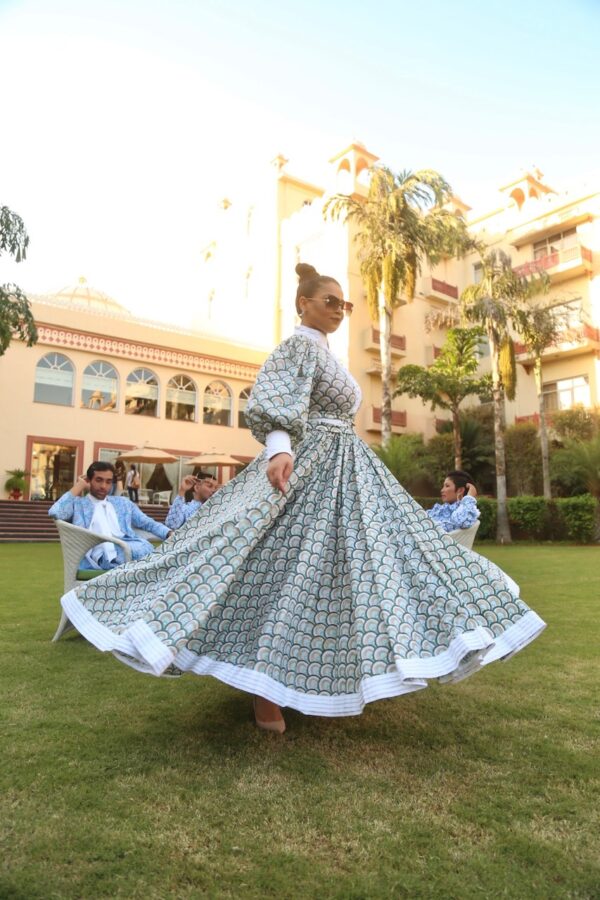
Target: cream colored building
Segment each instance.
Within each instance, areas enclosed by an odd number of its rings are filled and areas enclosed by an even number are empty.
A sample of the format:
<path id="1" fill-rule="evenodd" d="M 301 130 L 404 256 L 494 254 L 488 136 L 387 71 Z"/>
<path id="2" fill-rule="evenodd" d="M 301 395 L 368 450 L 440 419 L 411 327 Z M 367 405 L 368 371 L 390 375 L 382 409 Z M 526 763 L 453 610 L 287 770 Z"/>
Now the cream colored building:
<path id="1" fill-rule="evenodd" d="M 57 496 L 93 458 L 114 459 L 120 450 L 147 443 L 172 451 L 180 460 L 159 474 L 152 466 L 143 468 L 144 488 L 158 490 L 164 474 L 173 488 L 187 470 L 186 461 L 196 453 L 214 448 L 246 461 L 260 449 L 245 426 L 243 408 L 258 369 L 271 348 L 294 330 L 295 264 L 301 260 L 338 279 L 355 309 L 330 342 L 359 382 L 364 396 L 356 429 L 369 444 L 380 440 L 381 397 L 378 334 L 369 318 L 352 226 L 324 220 L 323 205 L 332 192 L 366 195 L 368 169 L 378 158 L 360 143 L 353 143 L 325 164 L 321 185 L 288 172 L 287 160 L 279 155 L 242 197 L 225 195 L 212 221 L 207 221 L 199 262 L 203 283 L 191 332 L 138 319 L 110 298 L 82 283 L 51 296 L 30 298 L 41 338 L 33 349 L 15 341 L 0 362 L 4 439 L 0 447 L 0 471 L 22 467 L 32 472 L 31 496 Z M 455 206 L 474 233 L 509 253 L 517 270 L 527 273 L 542 268 L 552 280 L 549 301 L 563 309 L 564 339 L 544 356 L 544 384 L 548 410 L 600 403 L 600 191 L 555 192 L 536 169 L 499 189 L 496 207 L 481 214 L 455 198 Z M 450 259 L 421 275 L 413 302 L 406 302 L 394 312 L 392 350 L 395 368 L 408 363 L 431 365 L 444 342 L 445 330 L 431 326 L 443 314 L 456 317 L 460 292 L 479 275 L 475 256 L 460 260 Z M 437 416 L 418 400 L 402 397 L 393 400 L 393 432 L 435 434 Z M 520 352 L 517 400 L 507 405 L 507 422 L 535 419 L 536 400 L 530 359 Z M 226 480 L 233 472 L 225 469 L 218 474 Z"/>
<path id="2" fill-rule="evenodd" d="M 600 404 L 600 190 L 583 187 L 566 191 L 556 191 L 545 181 L 541 172 L 533 168 L 501 188 L 497 208 L 469 219 L 469 227 L 490 244 L 509 253 L 516 271 L 527 276 L 543 270 L 549 276 L 550 288 L 546 297 L 535 299 L 556 307 L 563 331 L 560 341 L 543 354 L 543 377 L 545 405 L 549 413 L 579 404 L 588 407 Z M 522 346 L 517 346 L 518 378 L 516 400 L 506 405 L 508 422 L 537 420 L 537 406 L 531 360 Z M 476 275 L 476 260 L 466 260 L 461 277 L 473 279 Z"/>
<path id="3" fill-rule="evenodd" d="M 364 197 L 368 187 L 368 169 L 378 158 L 363 145 L 355 142 L 329 160 L 319 186 L 290 173 L 283 157 L 273 159 L 270 180 L 262 180 L 253 200 L 229 198 L 224 202 L 204 253 L 204 304 L 210 296 L 218 309 L 220 292 L 223 304 L 220 315 L 225 320 L 231 296 L 246 296 L 249 310 L 262 310 L 252 323 L 244 320 L 245 334 L 254 327 L 253 340 L 260 341 L 272 326 L 272 344 L 291 333 L 296 321 L 293 301 L 297 283 L 294 268 L 298 261 L 309 262 L 319 270 L 338 279 L 355 309 L 331 341 L 333 348 L 345 360 L 363 390 L 363 404 L 357 420 L 358 431 L 368 443 L 380 440 L 380 392 L 378 334 L 369 318 L 352 225 L 342 225 L 323 220 L 323 205 L 335 191 Z M 473 233 L 509 253 L 517 270 L 528 273 L 540 268 L 547 272 L 552 283 L 547 301 L 562 308 L 565 327 L 564 340 L 544 355 L 544 378 L 547 406 L 550 411 L 580 403 L 590 406 L 599 403 L 600 299 L 600 192 L 583 189 L 557 194 L 535 170 L 498 189 L 498 201 L 490 211 L 478 212 L 455 197 L 454 210 L 464 217 Z M 457 316 L 461 291 L 478 277 L 477 256 L 449 260 L 421 274 L 413 302 L 406 302 L 394 312 L 392 350 L 395 368 L 408 363 L 431 365 L 443 344 L 446 331 L 433 325 L 443 313 L 449 322 Z M 402 397 L 393 400 L 393 432 L 420 432 L 427 438 L 435 433 L 437 416 L 418 400 Z M 532 368 L 526 354 L 519 353 L 518 393 L 515 402 L 507 404 L 508 423 L 535 418 L 536 402 Z M 235 260 L 244 259 L 243 272 L 230 265 Z"/>
<path id="4" fill-rule="evenodd" d="M 216 449 L 245 462 L 254 457 L 260 448 L 246 427 L 243 414 L 248 393 L 267 353 L 263 351 L 133 317 L 125 308 L 81 279 L 79 284 L 51 296 L 30 297 L 40 341 L 32 349 L 15 340 L 0 361 L 0 380 L 4 426 L 0 452 L 0 472 L 20 467 L 32 473 L 27 497 L 57 498 L 94 459 L 113 461 L 120 451 L 146 444 L 167 450 L 180 459 L 161 470 L 150 464 L 142 466 L 142 499 L 150 499 L 153 491 L 176 488 L 182 475 L 193 471 L 185 462 L 198 453 Z M 227 466 L 213 471 L 226 481 L 234 470 Z"/>

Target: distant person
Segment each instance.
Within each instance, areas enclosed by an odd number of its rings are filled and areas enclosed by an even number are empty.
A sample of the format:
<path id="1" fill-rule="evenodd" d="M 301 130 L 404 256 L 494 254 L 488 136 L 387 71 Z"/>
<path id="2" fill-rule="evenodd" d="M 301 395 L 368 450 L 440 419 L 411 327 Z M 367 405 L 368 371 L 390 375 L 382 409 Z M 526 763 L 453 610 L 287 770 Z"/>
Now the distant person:
<path id="1" fill-rule="evenodd" d="M 115 464 L 115 474 L 113 482 L 113 487 L 111 491 L 111 495 L 121 496 L 125 488 L 126 476 L 126 469 L 124 463 L 118 460 Z"/>
<path id="2" fill-rule="evenodd" d="M 77 525 L 102 536 L 119 538 L 130 545 L 133 559 L 138 560 L 153 552 L 154 548 L 148 541 L 139 537 L 133 530 L 134 526 L 149 532 L 163 541 L 171 532 L 169 528 L 145 515 L 134 503 L 123 497 L 110 496 L 115 472 L 113 465 L 106 462 L 94 462 L 89 467 L 85 476 L 80 476 L 73 487 L 52 505 L 49 511 L 49 516 Z M 83 559 L 80 568 L 108 570 L 120 565 L 125 561 L 122 548 L 108 540 L 91 549 Z M 87 496 L 82 496 L 86 489 L 90 490 Z"/>
<path id="3" fill-rule="evenodd" d="M 469 528 L 477 522 L 480 517 L 480 512 L 477 506 L 477 491 L 470 474 L 460 470 L 455 470 L 447 474 L 440 492 L 442 503 L 434 505 L 432 509 L 428 510 L 428 515 L 447 532 Z"/>
<path id="4" fill-rule="evenodd" d="M 195 513 L 199 510 L 203 503 L 211 497 L 218 487 L 218 483 L 212 475 L 205 473 L 201 473 L 197 476 L 189 475 L 184 477 L 180 485 L 178 494 L 173 503 L 166 518 L 165 524 L 172 529 L 176 529 L 180 527 Z"/>
<path id="5" fill-rule="evenodd" d="M 135 465 L 131 464 L 130 469 L 126 477 L 126 486 L 130 501 L 137 504 L 139 501 L 139 489 L 141 485 L 141 480 Z"/>

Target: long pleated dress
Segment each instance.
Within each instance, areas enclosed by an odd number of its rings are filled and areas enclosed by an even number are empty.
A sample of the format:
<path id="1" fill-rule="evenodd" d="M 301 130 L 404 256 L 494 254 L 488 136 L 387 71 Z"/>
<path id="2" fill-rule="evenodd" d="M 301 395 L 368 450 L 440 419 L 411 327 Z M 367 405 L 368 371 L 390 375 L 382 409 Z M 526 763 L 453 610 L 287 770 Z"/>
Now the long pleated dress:
<path id="1" fill-rule="evenodd" d="M 190 673 L 213 676 L 228 684 L 308 714 L 334 716 L 358 714 L 368 702 L 425 688 L 429 679 L 456 681 L 521 649 L 541 632 L 545 622 L 517 596 L 516 587 L 495 565 L 446 536 L 356 434 L 352 422 L 359 403 L 359 386 L 319 338 L 303 329 L 277 347 L 261 369 L 245 412 L 253 434 L 261 443 L 272 430 L 289 433 L 296 461 L 285 495 L 269 486 L 265 451 L 239 475 L 223 487 L 150 556 L 108 572 L 63 596 L 62 605 L 73 625 L 100 650 L 110 651 L 129 666 L 157 676 Z"/>

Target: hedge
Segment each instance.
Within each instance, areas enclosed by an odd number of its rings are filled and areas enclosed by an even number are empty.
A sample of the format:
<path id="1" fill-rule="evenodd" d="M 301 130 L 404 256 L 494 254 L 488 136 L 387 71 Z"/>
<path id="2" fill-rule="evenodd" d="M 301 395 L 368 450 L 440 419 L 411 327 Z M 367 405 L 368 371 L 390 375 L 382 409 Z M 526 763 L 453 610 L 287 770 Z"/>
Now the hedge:
<path id="1" fill-rule="evenodd" d="M 559 498 L 548 500 L 540 496 L 523 496 L 508 498 L 507 505 L 511 532 L 513 539 L 555 540 L 560 541 L 568 540 L 580 543 L 591 543 L 596 539 L 599 519 L 599 510 L 598 501 L 588 494 L 565 498 Z M 477 539 L 495 539 L 496 531 L 496 499 L 478 496 L 477 501 L 480 512 L 480 527 L 477 534 Z M 414 497 L 427 510 L 439 501 L 439 498 Z"/>

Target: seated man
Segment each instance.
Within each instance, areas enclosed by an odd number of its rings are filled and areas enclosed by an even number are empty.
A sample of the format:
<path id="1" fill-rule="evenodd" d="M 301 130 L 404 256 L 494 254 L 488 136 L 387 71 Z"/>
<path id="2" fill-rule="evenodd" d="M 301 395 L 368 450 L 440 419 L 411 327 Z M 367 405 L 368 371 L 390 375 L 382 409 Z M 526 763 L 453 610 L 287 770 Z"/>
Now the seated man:
<path id="1" fill-rule="evenodd" d="M 471 477 L 467 472 L 457 470 L 447 473 L 441 491 L 442 503 L 434 505 L 427 513 L 445 532 L 469 528 L 479 519 L 480 515 L 476 500 L 477 492 Z"/>
<path id="2" fill-rule="evenodd" d="M 218 482 L 211 474 L 201 473 L 197 476 L 188 475 L 184 477 L 180 485 L 178 494 L 173 503 L 165 520 L 165 524 L 172 529 L 176 529 L 182 526 L 218 488 Z"/>
<path id="3" fill-rule="evenodd" d="M 49 510 L 49 515 L 107 537 L 113 536 L 130 543 L 133 560 L 142 559 L 154 550 L 153 546 L 134 532 L 133 527 L 144 529 L 162 540 L 171 533 L 169 528 L 145 515 L 134 503 L 124 497 L 110 496 L 115 470 L 109 462 L 93 462 L 89 467 L 85 476 L 80 476 L 71 490 L 63 495 Z M 81 569 L 111 569 L 123 563 L 124 559 L 122 548 L 109 541 L 92 548 L 83 559 Z M 86 496 L 81 496 L 86 488 L 90 491 Z"/>

